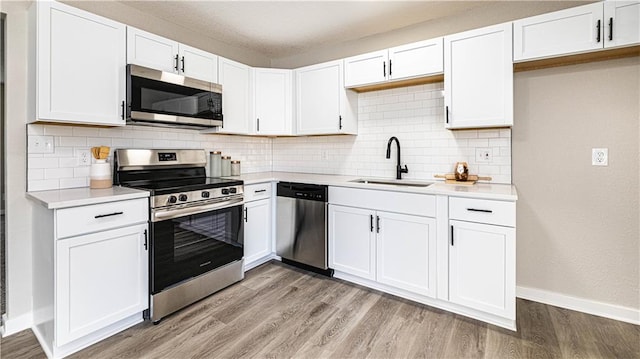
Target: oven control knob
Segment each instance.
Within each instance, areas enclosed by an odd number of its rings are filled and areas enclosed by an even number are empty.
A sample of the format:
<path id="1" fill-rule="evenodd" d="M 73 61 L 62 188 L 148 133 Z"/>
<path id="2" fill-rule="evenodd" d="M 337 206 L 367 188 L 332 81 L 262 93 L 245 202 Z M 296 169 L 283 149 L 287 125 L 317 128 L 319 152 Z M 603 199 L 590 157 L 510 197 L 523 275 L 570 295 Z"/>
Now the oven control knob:
<path id="1" fill-rule="evenodd" d="M 229 191 L 232 195 L 233 194 L 237 193 L 237 189 L 235 188 L 230 188 Z"/>
<path id="2" fill-rule="evenodd" d="M 210 192 L 208 191 L 204 191 L 201 193 L 201 197 L 204 198 L 209 198 L 210 196 Z"/>
<path id="3" fill-rule="evenodd" d="M 177 202 L 177 197 L 173 195 L 172 195 L 168 197 L 168 202 L 172 204 Z"/>
<path id="4" fill-rule="evenodd" d="M 228 195 L 229 193 L 229 189 L 225 188 L 221 190 L 221 193 L 224 195 Z"/>
<path id="5" fill-rule="evenodd" d="M 187 201 L 187 195 L 185 194 L 180 194 L 179 196 L 179 200 L 182 201 Z"/>

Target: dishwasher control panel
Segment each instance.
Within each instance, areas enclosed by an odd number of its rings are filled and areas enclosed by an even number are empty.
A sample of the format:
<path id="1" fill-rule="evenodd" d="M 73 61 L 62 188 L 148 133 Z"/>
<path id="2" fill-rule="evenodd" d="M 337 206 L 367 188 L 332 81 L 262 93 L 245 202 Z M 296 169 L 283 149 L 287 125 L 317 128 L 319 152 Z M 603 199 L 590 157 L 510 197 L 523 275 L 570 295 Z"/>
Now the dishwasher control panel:
<path id="1" fill-rule="evenodd" d="M 281 197 L 285 197 L 323 202 L 328 202 L 328 187 L 321 185 L 299 183 L 285 182 L 279 182 L 277 186 L 277 196 Z"/>

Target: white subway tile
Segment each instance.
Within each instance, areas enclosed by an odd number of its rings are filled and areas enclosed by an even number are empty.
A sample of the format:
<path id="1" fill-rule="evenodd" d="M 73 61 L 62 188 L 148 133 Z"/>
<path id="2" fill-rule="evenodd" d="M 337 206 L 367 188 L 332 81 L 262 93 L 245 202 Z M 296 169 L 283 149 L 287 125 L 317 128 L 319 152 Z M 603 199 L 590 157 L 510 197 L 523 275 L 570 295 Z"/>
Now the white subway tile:
<path id="1" fill-rule="evenodd" d="M 30 169 L 43 168 L 41 169 L 52 168 L 58 168 L 59 166 L 59 162 L 57 158 L 28 158 L 28 166 L 26 166 Z"/>
<path id="2" fill-rule="evenodd" d="M 48 180 L 29 180 L 28 183 L 28 191 L 37 191 L 48 190 L 59 189 L 59 180 L 57 179 L 50 179 Z"/>
<path id="3" fill-rule="evenodd" d="M 49 169 L 45 169 L 44 172 L 44 178 L 47 179 L 51 179 L 70 178 L 74 176 L 74 170 L 71 168 L 53 168 Z"/>
<path id="4" fill-rule="evenodd" d="M 60 189 L 68 188 L 72 188 L 87 187 L 88 185 L 88 180 L 85 176 L 84 178 L 64 178 L 59 180 L 59 183 Z"/>
<path id="5" fill-rule="evenodd" d="M 60 142 L 59 146 L 69 147 L 86 146 L 87 144 L 86 137 L 79 137 L 65 136 L 61 136 L 60 138 Z"/>

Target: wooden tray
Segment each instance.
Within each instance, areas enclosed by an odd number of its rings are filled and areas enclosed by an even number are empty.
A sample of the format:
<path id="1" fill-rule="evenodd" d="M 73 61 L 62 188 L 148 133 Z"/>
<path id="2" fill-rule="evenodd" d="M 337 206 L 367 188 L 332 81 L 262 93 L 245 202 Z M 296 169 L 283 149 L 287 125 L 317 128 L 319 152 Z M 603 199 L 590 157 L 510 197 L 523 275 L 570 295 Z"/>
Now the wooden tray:
<path id="1" fill-rule="evenodd" d="M 434 175 L 435 178 L 441 178 L 445 179 L 445 183 L 447 184 L 466 185 L 473 185 L 479 180 L 491 181 L 493 179 L 490 177 L 484 177 L 476 175 L 468 175 L 468 179 L 465 181 L 459 181 L 455 179 L 455 175 L 453 174 L 447 174 L 443 175 Z"/>

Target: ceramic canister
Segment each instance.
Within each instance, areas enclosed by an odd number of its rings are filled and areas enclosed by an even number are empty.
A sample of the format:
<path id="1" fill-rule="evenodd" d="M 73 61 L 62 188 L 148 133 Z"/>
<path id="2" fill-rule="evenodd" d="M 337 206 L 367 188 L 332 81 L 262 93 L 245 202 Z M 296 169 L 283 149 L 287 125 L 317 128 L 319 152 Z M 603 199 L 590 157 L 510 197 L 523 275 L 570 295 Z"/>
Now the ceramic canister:
<path id="1" fill-rule="evenodd" d="M 108 188 L 112 187 L 112 183 L 111 168 L 109 163 L 107 163 L 106 159 L 97 159 L 96 162 L 91 165 L 90 172 L 90 188 L 95 189 Z"/>

